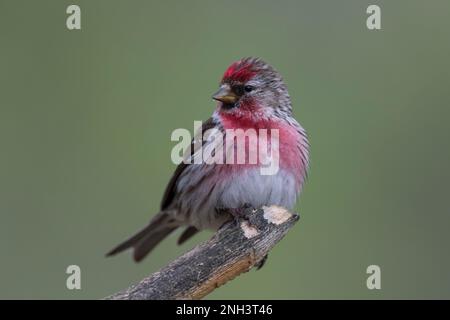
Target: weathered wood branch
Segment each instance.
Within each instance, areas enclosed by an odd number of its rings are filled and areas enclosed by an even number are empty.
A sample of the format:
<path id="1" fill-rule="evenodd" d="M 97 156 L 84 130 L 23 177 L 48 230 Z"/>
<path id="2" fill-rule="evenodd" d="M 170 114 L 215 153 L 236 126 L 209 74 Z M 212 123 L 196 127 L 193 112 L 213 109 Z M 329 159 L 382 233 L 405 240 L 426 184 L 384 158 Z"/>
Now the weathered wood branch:
<path id="1" fill-rule="evenodd" d="M 129 288 L 105 298 L 107 299 L 128 300 L 141 299 L 145 300 L 168 299 L 200 299 L 228 281 L 258 265 L 266 256 L 273 246 L 281 240 L 288 231 L 298 220 L 298 215 L 292 214 L 280 207 L 272 206 L 254 210 L 249 208 L 246 214 L 247 219 L 238 222 L 232 221 L 226 224 L 214 234 L 211 239 L 197 246 L 158 271 Z"/>

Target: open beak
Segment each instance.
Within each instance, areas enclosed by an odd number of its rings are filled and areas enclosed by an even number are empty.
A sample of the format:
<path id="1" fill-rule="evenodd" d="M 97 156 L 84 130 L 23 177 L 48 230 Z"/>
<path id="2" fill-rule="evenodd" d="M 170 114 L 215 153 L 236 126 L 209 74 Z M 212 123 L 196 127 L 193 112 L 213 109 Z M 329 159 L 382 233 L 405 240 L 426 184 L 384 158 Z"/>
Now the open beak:
<path id="1" fill-rule="evenodd" d="M 219 89 L 212 97 L 215 100 L 220 101 L 226 104 L 233 104 L 238 101 L 238 97 L 233 93 L 228 85 L 222 85 Z"/>

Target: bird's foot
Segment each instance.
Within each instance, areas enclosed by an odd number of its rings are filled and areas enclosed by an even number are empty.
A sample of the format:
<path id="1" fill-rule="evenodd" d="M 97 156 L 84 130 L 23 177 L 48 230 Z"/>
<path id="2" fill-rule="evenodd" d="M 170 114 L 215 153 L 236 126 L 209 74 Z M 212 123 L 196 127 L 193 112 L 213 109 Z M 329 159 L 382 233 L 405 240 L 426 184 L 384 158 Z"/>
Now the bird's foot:
<path id="1" fill-rule="evenodd" d="M 216 210 L 219 214 L 222 213 L 227 213 L 231 215 L 235 223 L 238 225 L 243 221 L 247 221 L 250 226 L 254 226 L 256 224 L 252 223 L 252 216 L 249 216 L 249 212 L 254 212 L 252 211 L 256 210 L 253 206 L 247 203 L 245 203 L 242 207 L 238 208 L 223 208 L 225 207 L 217 208 Z"/>
<path id="2" fill-rule="evenodd" d="M 254 266 L 256 266 L 256 270 L 260 270 L 265 264 L 266 263 L 268 258 L 268 254 L 267 254 Z"/>

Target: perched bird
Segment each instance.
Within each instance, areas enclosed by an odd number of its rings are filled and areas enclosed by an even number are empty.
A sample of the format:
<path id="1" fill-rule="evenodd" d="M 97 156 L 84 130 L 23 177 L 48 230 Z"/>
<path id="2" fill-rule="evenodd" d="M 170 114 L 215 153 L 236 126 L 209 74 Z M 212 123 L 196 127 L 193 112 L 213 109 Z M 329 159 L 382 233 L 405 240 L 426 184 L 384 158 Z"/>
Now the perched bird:
<path id="1" fill-rule="evenodd" d="M 178 165 L 167 187 L 162 200 L 160 212 L 155 215 L 146 227 L 110 251 L 107 255 L 113 255 L 129 248 L 134 248 L 134 261 L 140 261 L 161 241 L 178 227 L 187 227 L 178 240 L 179 245 L 202 229 L 216 230 L 224 223 L 233 217 L 223 209 L 238 210 L 248 205 L 257 208 L 267 205 L 278 205 L 292 210 L 302 188 L 308 169 L 309 146 L 305 130 L 301 126 L 293 117 L 290 97 L 280 74 L 271 66 L 258 58 L 245 58 L 231 64 L 225 72 L 221 81 L 219 91 L 211 97 L 217 101 L 217 106 L 211 117 L 203 123 L 201 130 L 217 129 L 226 136 L 227 129 L 277 129 L 279 133 L 279 169 L 274 175 L 263 175 L 259 169 L 261 163 L 251 164 L 234 164 L 182 163 Z M 201 146 L 207 146 L 208 140 L 204 139 Z M 187 157 L 193 157 L 196 151 L 192 151 Z"/>

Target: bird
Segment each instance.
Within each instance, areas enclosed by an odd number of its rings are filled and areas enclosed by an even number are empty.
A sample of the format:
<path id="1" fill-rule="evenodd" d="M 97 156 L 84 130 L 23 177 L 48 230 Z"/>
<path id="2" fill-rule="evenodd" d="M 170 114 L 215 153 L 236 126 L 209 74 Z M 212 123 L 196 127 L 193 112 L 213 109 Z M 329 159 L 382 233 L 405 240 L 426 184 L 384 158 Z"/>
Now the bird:
<path id="1" fill-rule="evenodd" d="M 275 174 L 261 175 L 261 161 L 252 164 L 244 163 L 198 163 L 194 161 L 183 161 L 176 168 L 164 192 L 159 211 L 144 228 L 108 252 L 106 256 L 111 256 L 128 249 L 133 249 L 133 257 L 136 262 L 140 261 L 159 243 L 176 229 L 183 226 L 184 230 L 178 238 L 178 244 L 182 244 L 201 230 L 217 230 L 225 223 L 233 218 L 232 212 L 239 214 L 241 209 L 249 206 L 256 208 L 273 205 L 281 206 L 289 210 L 293 209 L 306 181 L 309 164 L 309 143 L 306 131 L 294 117 L 289 93 L 282 77 L 277 70 L 260 58 L 248 57 L 233 62 L 226 70 L 221 79 L 218 90 L 212 97 L 216 102 L 216 106 L 211 117 L 202 123 L 201 134 L 214 130 L 226 136 L 230 130 L 244 130 L 253 129 L 258 133 L 260 129 L 277 130 L 279 138 L 278 144 L 279 152 L 279 167 Z M 185 156 L 190 160 L 194 157 L 199 141 L 193 138 L 192 142 L 193 150 Z M 199 143 L 206 148 L 211 140 L 204 139 Z"/>

